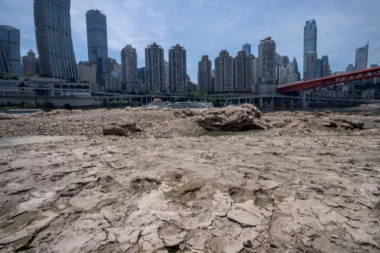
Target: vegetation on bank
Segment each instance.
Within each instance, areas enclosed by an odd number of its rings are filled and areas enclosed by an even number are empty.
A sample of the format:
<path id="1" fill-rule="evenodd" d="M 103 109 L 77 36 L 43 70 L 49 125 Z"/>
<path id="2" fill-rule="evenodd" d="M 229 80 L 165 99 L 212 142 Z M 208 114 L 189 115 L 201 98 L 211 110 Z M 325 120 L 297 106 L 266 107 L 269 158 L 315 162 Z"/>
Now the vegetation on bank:
<path id="1" fill-rule="evenodd" d="M 374 82 L 365 80 L 364 81 L 354 82 L 352 83 L 353 87 L 352 91 L 351 89 L 351 94 L 353 95 L 354 99 L 358 99 L 362 98 L 362 96 L 363 92 L 369 90 L 373 90 L 374 94 L 374 99 L 376 100 L 380 100 L 380 85 L 379 83 L 375 84 Z"/>
<path id="2" fill-rule="evenodd" d="M 195 91 L 191 92 L 189 92 L 188 95 L 189 100 L 198 99 L 202 101 L 206 101 L 208 102 L 215 103 L 216 100 L 214 96 L 209 94 L 205 92 Z"/>

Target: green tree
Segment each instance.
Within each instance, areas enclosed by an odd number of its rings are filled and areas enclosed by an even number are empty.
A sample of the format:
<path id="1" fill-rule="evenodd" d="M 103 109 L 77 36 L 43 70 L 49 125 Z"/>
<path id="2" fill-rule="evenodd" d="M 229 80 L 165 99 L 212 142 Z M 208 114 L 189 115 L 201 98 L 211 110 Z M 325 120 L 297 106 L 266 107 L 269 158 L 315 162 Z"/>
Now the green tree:
<path id="1" fill-rule="evenodd" d="M 36 108 L 36 104 L 35 103 L 31 101 L 27 101 L 26 103 L 25 101 L 23 108 L 30 109 Z"/>

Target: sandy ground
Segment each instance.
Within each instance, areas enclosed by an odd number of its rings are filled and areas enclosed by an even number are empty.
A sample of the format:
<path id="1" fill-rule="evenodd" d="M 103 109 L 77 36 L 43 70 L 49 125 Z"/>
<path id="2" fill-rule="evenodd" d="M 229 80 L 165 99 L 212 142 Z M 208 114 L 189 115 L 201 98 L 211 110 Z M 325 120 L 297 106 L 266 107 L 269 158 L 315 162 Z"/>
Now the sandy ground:
<path id="1" fill-rule="evenodd" d="M 3 139 L 0 149 L 0 252 L 175 252 L 380 252 L 380 129 L 361 130 L 333 129 L 324 126 L 327 121 L 335 122 L 344 119 L 361 121 L 374 126 L 380 121 L 380 117 L 329 113 L 294 113 L 286 112 L 266 114 L 261 119 L 273 127 L 263 131 L 255 131 L 217 136 L 206 136 L 204 130 L 197 126 L 192 118 L 176 118 L 171 111 L 152 111 L 99 110 L 90 112 L 55 112 L 0 120 L 0 135 L 6 137 L 38 135 L 71 136 L 70 138 L 60 137 L 30 137 L 22 144 L 22 138 L 12 147 L 12 139 Z M 102 127 L 125 118 L 134 119 L 143 131 L 131 137 L 102 136 Z"/>

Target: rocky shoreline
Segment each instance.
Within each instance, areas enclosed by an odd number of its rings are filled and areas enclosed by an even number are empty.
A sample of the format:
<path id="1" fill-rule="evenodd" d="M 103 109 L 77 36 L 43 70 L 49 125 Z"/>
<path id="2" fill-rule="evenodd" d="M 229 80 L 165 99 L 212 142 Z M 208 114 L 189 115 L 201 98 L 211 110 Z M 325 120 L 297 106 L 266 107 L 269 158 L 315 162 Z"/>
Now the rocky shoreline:
<path id="1" fill-rule="evenodd" d="M 111 110 L 75 111 L 59 110 L 28 115 L 0 115 L 0 136 L 4 138 L 41 135 L 50 136 L 83 136 L 51 142 L 0 147 L 0 252 L 162 252 L 380 252 L 379 216 L 380 204 L 380 128 L 368 128 L 379 125 L 380 117 L 367 114 L 347 114 L 328 112 L 280 112 L 260 114 L 254 107 L 244 106 L 238 108 L 216 109 L 207 111 L 191 110 L 152 110 L 140 108 L 131 108 Z M 251 131 L 233 132 L 219 136 L 208 136 L 205 129 L 233 131 L 243 129 Z M 116 136 L 110 127 L 118 128 Z"/>

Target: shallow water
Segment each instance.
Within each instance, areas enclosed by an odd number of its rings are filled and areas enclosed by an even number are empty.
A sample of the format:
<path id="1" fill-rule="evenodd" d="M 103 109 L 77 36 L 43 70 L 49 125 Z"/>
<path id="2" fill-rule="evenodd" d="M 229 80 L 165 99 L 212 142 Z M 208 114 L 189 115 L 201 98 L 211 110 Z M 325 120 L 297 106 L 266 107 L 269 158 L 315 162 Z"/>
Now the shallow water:
<path id="1" fill-rule="evenodd" d="M 26 144 L 42 143 L 55 142 L 67 140 L 76 140 L 74 139 L 82 140 L 86 138 L 87 137 L 81 136 L 22 136 L 20 137 L 14 137 L 0 138 L 0 146 L 4 147 L 5 146 L 12 146 Z"/>
<path id="2" fill-rule="evenodd" d="M 279 128 L 269 128 L 271 129 L 263 130 L 256 130 L 238 131 L 208 131 L 201 135 L 204 136 L 211 136 L 215 137 L 220 136 L 227 136 L 246 135 L 264 135 L 262 136 L 268 135 L 272 135 L 276 133 L 282 129 Z"/>

